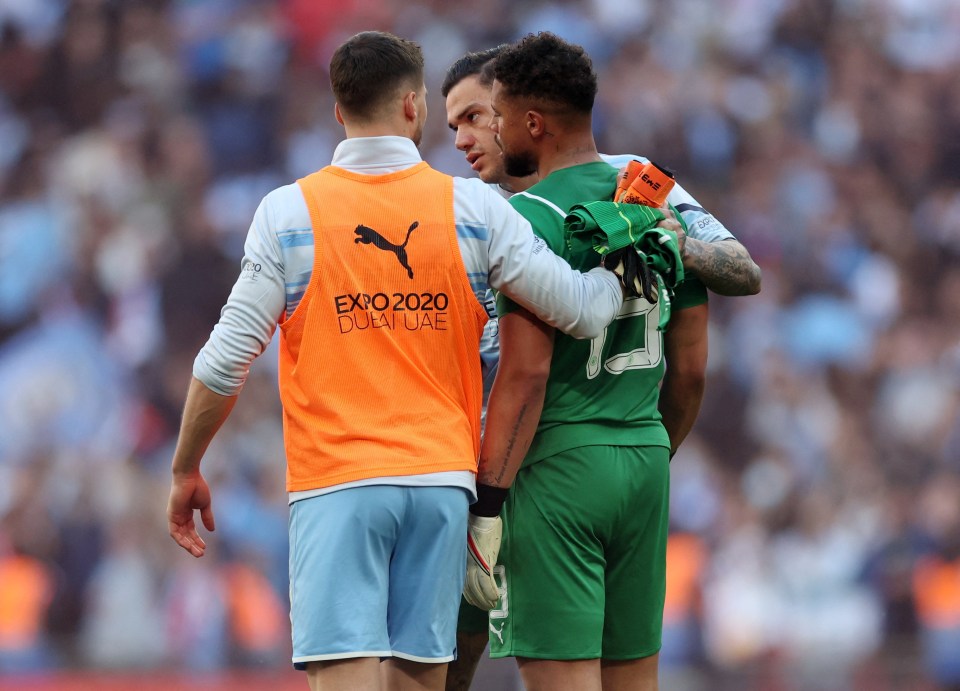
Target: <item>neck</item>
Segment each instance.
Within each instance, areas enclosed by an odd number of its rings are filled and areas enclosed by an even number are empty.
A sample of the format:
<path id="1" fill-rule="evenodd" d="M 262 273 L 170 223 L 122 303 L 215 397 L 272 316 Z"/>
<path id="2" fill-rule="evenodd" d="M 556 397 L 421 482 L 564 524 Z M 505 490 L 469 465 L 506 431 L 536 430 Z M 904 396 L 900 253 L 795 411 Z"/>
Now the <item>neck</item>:
<path id="1" fill-rule="evenodd" d="M 533 174 L 523 177 L 519 177 L 504 176 L 498 183 L 501 188 L 510 193 L 515 193 L 524 191 L 538 182 L 539 179 L 537 174 Z"/>
<path id="2" fill-rule="evenodd" d="M 355 128 L 345 127 L 345 134 L 347 139 L 368 137 L 395 136 L 411 138 L 409 134 L 403 131 L 399 131 L 395 128 Z"/>
<path id="3" fill-rule="evenodd" d="M 540 153 L 538 161 L 538 175 L 541 180 L 557 170 L 587 163 L 601 161 L 592 132 L 588 130 L 584 132 L 558 134 L 548 139 Z"/>
<path id="4" fill-rule="evenodd" d="M 385 120 L 366 123 L 345 122 L 343 123 L 345 134 L 348 139 L 353 138 L 387 136 L 394 136 L 405 137 L 411 139 L 413 138 L 411 129 L 406 122 L 385 121 Z"/>

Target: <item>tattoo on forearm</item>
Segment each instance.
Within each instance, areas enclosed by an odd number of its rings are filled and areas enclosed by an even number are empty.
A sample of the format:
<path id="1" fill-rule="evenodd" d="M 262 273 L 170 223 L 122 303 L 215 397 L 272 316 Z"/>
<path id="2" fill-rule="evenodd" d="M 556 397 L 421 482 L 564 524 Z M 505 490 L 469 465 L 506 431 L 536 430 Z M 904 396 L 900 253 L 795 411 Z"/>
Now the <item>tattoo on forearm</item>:
<path id="1" fill-rule="evenodd" d="M 518 416 L 511 431 L 504 453 L 502 461 L 499 465 L 498 471 L 495 476 L 484 473 L 480 480 L 486 484 L 491 484 L 498 486 L 502 481 L 510 462 L 513 457 L 514 451 L 523 423 L 528 411 L 528 404 L 523 404 L 518 412 Z M 486 465 L 486 462 L 482 461 L 481 465 Z"/>
<path id="2" fill-rule="evenodd" d="M 708 243 L 701 242 L 697 244 L 697 251 L 693 254 L 693 271 L 708 288 L 721 295 L 743 295 L 758 292 L 760 285 L 760 271 L 743 246 L 735 242 L 720 241 Z"/>

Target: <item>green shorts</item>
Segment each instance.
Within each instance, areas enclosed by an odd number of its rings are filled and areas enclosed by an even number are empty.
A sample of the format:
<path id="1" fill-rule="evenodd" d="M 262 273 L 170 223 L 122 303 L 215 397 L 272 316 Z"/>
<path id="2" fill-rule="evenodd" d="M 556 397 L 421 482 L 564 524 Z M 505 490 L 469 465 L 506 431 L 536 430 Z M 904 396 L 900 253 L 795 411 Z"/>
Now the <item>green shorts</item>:
<path id="1" fill-rule="evenodd" d="M 497 572 L 502 596 L 498 608 L 491 611 L 489 620 L 491 658 L 513 656 L 555 660 L 600 658 L 623 661 L 657 654 L 661 646 L 669 504 L 669 457 L 667 448 L 590 446 L 569 450 L 520 470 L 503 509 L 504 531 Z"/>

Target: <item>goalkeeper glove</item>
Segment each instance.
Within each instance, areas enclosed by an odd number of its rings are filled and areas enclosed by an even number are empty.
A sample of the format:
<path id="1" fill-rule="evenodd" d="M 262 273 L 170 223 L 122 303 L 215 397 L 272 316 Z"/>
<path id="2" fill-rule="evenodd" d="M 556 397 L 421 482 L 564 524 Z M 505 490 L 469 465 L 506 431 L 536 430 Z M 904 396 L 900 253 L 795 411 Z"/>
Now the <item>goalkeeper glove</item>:
<path id="1" fill-rule="evenodd" d="M 486 517 L 469 514 L 468 518 L 466 578 L 463 593 L 466 600 L 471 604 L 486 611 L 493 609 L 499 600 L 500 594 L 493 572 L 500 549 L 502 533 L 502 523 L 499 517 Z"/>
<path id="2" fill-rule="evenodd" d="M 609 252 L 602 257 L 602 265 L 617 275 L 627 296 L 637 298 L 642 297 L 652 304 L 656 303 L 658 299 L 658 284 L 656 274 L 638 253 L 634 246 L 629 245 L 620 249 Z"/>
<path id="3" fill-rule="evenodd" d="M 652 161 L 643 164 L 633 159 L 628 165 L 620 170 L 617 188 L 614 195 L 614 201 L 619 202 L 637 204 L 658 208 L 663 206 L 669 193 L 675 184 L 675 177 L 673 171 Z"/>

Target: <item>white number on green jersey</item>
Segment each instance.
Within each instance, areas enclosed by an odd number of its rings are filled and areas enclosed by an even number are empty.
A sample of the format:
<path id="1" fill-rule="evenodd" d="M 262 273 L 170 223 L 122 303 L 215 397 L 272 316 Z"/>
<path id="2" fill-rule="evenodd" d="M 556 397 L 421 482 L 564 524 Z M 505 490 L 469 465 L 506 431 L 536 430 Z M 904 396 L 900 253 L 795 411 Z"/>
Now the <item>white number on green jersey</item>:
<path id="1" fill-rule="evenodd" d="M 509 615 L 509 610 L 507 584 L 507 579 L 504 565 L 496 565 L 493 570 L 494 578 L 497 585 L 500 598 L 498 607 L 490 611 L 489 616 L 490 619 L 506 619 Z M 499 631 L 492 628 L 492 622 L 490 627 L 498 636 L 502 636 L 502 625 Z"/>
<path id="2" fill-rule="evenodd" d="M 603 360 L 603 348 L 607 338 L 607 328 L 597 337 L 591 341 L 590 355 L 586 366 L 588 379 L 596 378 L 602 369 L 616 376 L 627 370 L 652 368 L 658 366 L 662 358 L 662 335 L 657 328 L 659 320 L 659 303 L 653 305 L 642 299 L 634 298 L 625 300 L 617 319 L 640 318 L 645 321 L 645 336 L 643 345 L 627 352 L 615 353 Z"/>

